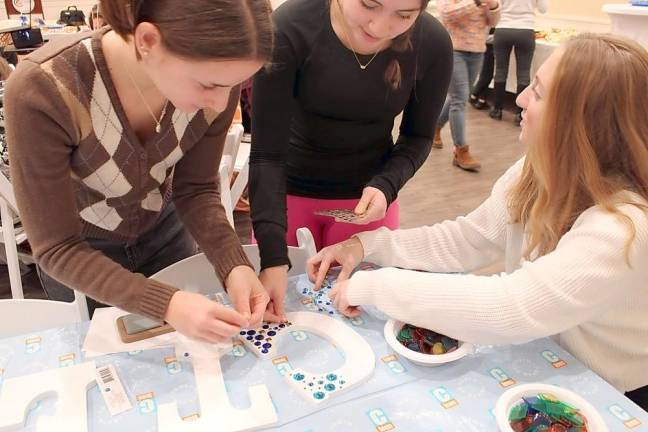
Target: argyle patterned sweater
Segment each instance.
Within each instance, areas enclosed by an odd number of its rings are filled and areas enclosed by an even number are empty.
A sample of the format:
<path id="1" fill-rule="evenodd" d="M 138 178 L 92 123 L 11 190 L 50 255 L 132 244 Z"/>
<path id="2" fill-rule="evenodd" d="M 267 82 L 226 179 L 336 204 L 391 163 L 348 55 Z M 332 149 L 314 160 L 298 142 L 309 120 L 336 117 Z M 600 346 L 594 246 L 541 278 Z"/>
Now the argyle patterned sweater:
<path id="1" fill-rule="evenodd" d="M 134 243 L 139 236 L 152 228 L 166 204 L 173 200 L 181 219 L 213 265 L 218 276 L 222 281 L 236 265 L 250 265 L 220 203 L 218 184 L 218 167 L 225 139 L 238 99 L 239 89 L 232 90 L 227 110 L 220 114 L 205 109 L 188 115 L 170 105 L 161 123 L 162 131 L 142 144 L 129 123 L 120 102 L 102 51 L 101 39 L 107 29 L 51 42 L 22 61 L 8 83 L 4 101 L 12 180 L 20 215 L 37 263 L 55 279 L 102 302 L 162 320 L 172 296 L 178 289 L 130 272 L 87 244 L 84 238 L 96 238 Z"/>

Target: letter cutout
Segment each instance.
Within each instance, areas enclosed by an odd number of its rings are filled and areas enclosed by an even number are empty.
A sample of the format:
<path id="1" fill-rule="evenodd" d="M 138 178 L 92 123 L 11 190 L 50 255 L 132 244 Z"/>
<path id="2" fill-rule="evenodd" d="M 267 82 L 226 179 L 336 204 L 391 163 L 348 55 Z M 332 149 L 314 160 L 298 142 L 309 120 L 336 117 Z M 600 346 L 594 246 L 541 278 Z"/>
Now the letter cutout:
<path id="1" fill-rule="evenodd" d="M 0 431 L 23 430 L 28 411 L 40 400 L 53 395 L 58 396 L 58 401 L 56 413 L 53 418 L 37 418 L 37 430 L 51 432 L 84 432 L 88 430 L 87 421 L 87 391 L 96 384 L 96 364 L 92 361 L 72 366 L 49 370 L 42 372 L 5 380 L 0 391 Z"/>
<path id="2" fill-rule="evenodd" d="M 251 404 L 250 408 L 241 410 L 233 408 L 229 402 L 220 365 L 220 358 L 232 351 L 232 344 L 209 344 L 191 340 L 179 334 L 176 346 L 176 355 L 179 359 L 190 358 L 193 364 L 197 390 L 200 403 L 200 417 L 193 420 L 183 420 L 179 415 L 176 403 L 161 404 L 158 409 L 158 432 L 210 431 L 231 432 L 252 430 L 268 426 L 277 422 L 278 418 L 266 385 L 257 385 L 249 388 L 249 392 Z"/>
<path id="3" fill-rule="evenodd" d="M 321 374 L 310 373 L 300 368 L 293 369 L 284 376 L 296 390 L 306 399 L 315 403 L 319 403 L 334 395 L 354 387 L 368 379 L 373 373 L 375 366 L 375 356 L 369 344 L 355 331 L 341 321 L 322 314 L 307 312 L 286 313 L 289 322 L 282 324 L 265 323 L 258 329 L 241 331 L 240 338 L 253 353 L 262 358 L 272 359 L 278 355 L 276 340 L 282 335 L 297 331 L 307 331 L 322 337 L 344 352 L 345 364 L 336 370 Z"/>

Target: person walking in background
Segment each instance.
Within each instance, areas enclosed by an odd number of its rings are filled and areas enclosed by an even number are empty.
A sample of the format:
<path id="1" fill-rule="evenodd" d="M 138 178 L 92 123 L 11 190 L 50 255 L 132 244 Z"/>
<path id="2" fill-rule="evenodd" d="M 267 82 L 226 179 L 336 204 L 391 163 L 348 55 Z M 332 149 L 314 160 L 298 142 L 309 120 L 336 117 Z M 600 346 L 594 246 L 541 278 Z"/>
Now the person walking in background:
<path id="1" fill-rule="evenodd" d="M 506 91 L 506 86 L 511 50 L 515 48 L 517 87 L 516 95 L 519 95 L 530 83 L 530 72 L 535 46 L 535 20 L 536 12 L 545 13 L 549 6 L 549 0 L 502 0 L 501 18 L 496 28 L 494 38 L 495 66 L 495 97 L 494 106 L 489 114 L 492 119 L 501 120 L 503 103 Z M 521 109 L 517 107 L 514 123 L 519 126 L 521 120 Z"/>
<path id="2" fill-rule="evenodd" d="M 493 42 L 495 29 L 493 26 L 490 30 L 489 35 L 486 41 L 486 50 L 484 54 L 481 71 L 477 83 L 474 85 L 472 93 L 469 99 L 470 104 L 477 110 L 485 110 L 490 109 L 490 107 L 486 100 L 486 93 L 490 84 L 493 79 L 495 63 L 493 48 Z"/>
<path id="3" fill-rule="evenodd" d="M 454 67 L 448 97 L 437 122 L 433 143 L 433 148 L 442 148 L 441 129 L 449 120 L 455 151 L 454 149 L 453 165 L 466 170 L 476 171 L 482 166 L 471 154 L 465 138 L 465 106 L 483 60 L 483 54 L 486 49 L 486 39 L 488 35 L 488 29 L 498 22 L 500 15 L 500 5 L 498 0 L 437 0 L 437 7 L 442 21 L 452 38 Z"/>

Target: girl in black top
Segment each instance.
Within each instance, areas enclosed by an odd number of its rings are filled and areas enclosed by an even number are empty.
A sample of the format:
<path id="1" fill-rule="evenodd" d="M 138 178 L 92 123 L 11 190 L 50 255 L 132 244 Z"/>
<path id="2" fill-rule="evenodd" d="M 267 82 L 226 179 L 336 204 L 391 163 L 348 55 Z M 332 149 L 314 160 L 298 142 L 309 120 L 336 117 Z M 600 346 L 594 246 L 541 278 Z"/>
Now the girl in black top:
<path id="1" fill-rule="evenodd" d="M 296 244 L 295 229 L 306 224 L 313 234 L 318 248 L 336 242 L 337 236 L 331 236 L 331 218 L 313 217 L 313 210 L 346 206 L 362 216 L 352 225 L 336 223 L 347 228 L 341 235 L 345 238 L 356 232 L 384 225 L 393 228 L 398 226 L 398 206 L 393 204 L 399 191 L 421 166 L 429 154 L 435 123 L 443 105 L 452 71 L 452 44 L 443 26 L 425 11 L 428 0 L 288 0 L 274 12 L 275 46 L 273 65 L 255 76 L 252 124 L 252 150 L 250 160 L 250 193 L 254 234 L 260 248 L 262 281 L 272 299 L 268 309 L 282 317 L 288 270 L 287 244 Z M 395 117 L 402 112 L 403 116 L 398 139 L 393 143 L 392 132 Z"/>

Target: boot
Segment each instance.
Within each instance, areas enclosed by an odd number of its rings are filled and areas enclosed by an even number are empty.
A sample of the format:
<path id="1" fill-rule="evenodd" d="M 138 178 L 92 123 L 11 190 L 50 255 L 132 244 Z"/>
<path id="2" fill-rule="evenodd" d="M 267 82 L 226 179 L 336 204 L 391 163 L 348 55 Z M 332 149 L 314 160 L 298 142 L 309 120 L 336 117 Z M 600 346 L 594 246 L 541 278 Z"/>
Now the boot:
<path id="1" fill-rule="evenodd" d="M 506 92 L 506 82 L 495 82 L 494 86 L 495 94 L 495 100 L 493 109 L 489 112 L 489 116 L 494 119 L 498 120 L 502 120 L 502 109 L 505 96 Z"/>
<path id="2" fill-rule="evenodd" d="M 432 147 L 436 149 L 442 149 L 443 147 L 443 143 L 441 137 L 441 129 L 440 127 L 436 127 L 432 143 Z"/>
<path id="3" fill-rule="evenodd" d="M 489 115 L 492 119 L 498 120 L 502 120 L 502 109 L 500 108 L 494 108 L 490 110 Z"/>
<path id="4" fill-rule="evenodd" d="M 469 151 L 469 146 L 466 145 L 461 147 L 456 147 L 454 153 L 453 164 L 458 167 L 465 170 L 472 171 L 478 171 L 481 167 L 481 163 L 472 156 Z"/>
<path id="5" fill-rule="evenodd" d="M 520 107 L 516 107 L 516 114 L 514 118 L 514 124 L 519 127 L 522 120 L 522 118 L 521 114 L 522 110 Z M 516 99 L 516 103 L 520 94 L 526 89 L 527 85 L 518 85 L 517 90 Z"/>

